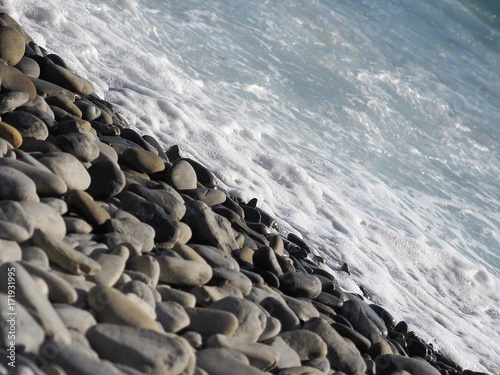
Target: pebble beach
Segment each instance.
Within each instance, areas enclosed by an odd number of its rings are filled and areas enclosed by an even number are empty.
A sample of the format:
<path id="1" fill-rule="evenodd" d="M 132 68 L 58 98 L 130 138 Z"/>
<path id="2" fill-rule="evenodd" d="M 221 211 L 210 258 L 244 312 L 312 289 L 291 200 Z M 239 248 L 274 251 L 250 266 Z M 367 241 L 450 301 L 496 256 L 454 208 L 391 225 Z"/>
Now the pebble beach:
<path id="1" fill-rule="evenodd" d="M 95 95 L 92 82 L 73 72 L 61 57 L 37 44 L 9 14 L 1 14 L 0 19 L 0 311 L 1 349 L 0 374 L 305 374 L 392 374 L 397 375 L 484 374 L 461 367 L 427 343 L 405 321 L 396 321 L 391 312 L 371 302 L 369 296 L 342 289 L 302 237 L 281 231 L 275 218 L 260 208 L 258 199 L 245 200 L 230 195 L 205 163 L 185 156 L 174 140 L 167 146 L 133 128 L 112 104 Z M 350 272 L 348 263 L 339 262 L 344 272 Z"/>

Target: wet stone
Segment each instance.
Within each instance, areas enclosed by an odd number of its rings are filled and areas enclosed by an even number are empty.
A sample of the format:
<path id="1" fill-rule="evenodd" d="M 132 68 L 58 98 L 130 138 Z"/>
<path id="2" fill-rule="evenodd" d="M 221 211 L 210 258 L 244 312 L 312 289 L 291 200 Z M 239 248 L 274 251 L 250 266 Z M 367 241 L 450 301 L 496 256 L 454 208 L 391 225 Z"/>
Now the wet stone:
<path id="1" fill-rule="evenodd" d="M 140 148 L 127 148 L 123 153 L 123 157 L 126 162 L 134 169 L 140 172 L 148 174 L 153 173 L 160 172 L 165 169 L 165 165 L 162 159 L 157 155 L 150 151 L 147 151 Z"/>
<path id="2" fill-rule="evenodd" d="M 191 164 L 186 161 L 182 160 L 178 160 L 173 163 L 169 170 L 169 181 L 173 187 L 178 190 L 197 189 L 197 178 L 196 173 Z"/>
<path id="3" fill-rule="evenodd" d="M 305 298 L 312 299 L 316 298 L 321 292 L 322 287 L 321 283 L 318 278 L 312 275 L 307 274 L 300 272 L 287 272 L 280 277 L 280 288 L 284 293 L 293 297 L 301 297 Z"/>
<path id="4" fill-rule="evenodd" d="M 19 70 L 24 74 L 27 76 L 32 76 L 30 77 L 38 78 L 40 74 L 40 67 L 36 61 L 30 58 L 25 55 L 22 58 L 15 66 L 15 68 Z"/>
<path id="5" fill-rule="evenodd" d="M 51 64 L 45 68 L 44 73 L 48 80 L 67 89 L 68 90 L 77 93 L 81 95 L 88 95 L 92 94 L 94 90 L 92 85 L 89 81 L 84 78 L 79 76 L 60 66 L 55 64 Z"/>
<path id="6" fill-rule="evenodd" d="M 0 58 L 4 60 L 8 65 L 13 66 L 19 63 L 23 56 L 25 51 L 25 41 L 22 34 L 19 31 L 12 27 L 6 26 L 0 26 Z"/>

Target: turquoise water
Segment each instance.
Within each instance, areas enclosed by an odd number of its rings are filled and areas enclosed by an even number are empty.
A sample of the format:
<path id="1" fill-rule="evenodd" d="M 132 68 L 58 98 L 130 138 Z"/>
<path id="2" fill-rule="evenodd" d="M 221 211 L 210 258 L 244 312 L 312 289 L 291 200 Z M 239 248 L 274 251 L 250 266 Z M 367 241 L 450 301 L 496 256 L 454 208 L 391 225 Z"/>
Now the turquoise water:
<path id="1" fill-rule="evenodd" d="M 4 9 L 13 15 L 40 44 L 61 55 L 74 70 L 94 81 L 98 94 L 119 105 L 125 118 L 143 132 L 155 135 L 167 146 L 177 143 L 189 155 L 209 165 L 230 191 L 244 199 L 259 198 L 259 206 L 275 215 L 284 230 L 302 234 L 318 254 L 323 255 L 345 289 L 358 292 L 360 283 L 399 319 L 404 319 L 422 336 L 466 367 L 499 374 L 500 351 L 500 182 L 500 72 L 500 8 L 491 1 L 357 1 L 325 0 L 253 1 L 230 0 L 210 1 L 109 0 L 80 2 L 75 0 L 5 0 Z M 339 272 L 338 261 L 348 261 L 353 271 L 352 279 Z"/>

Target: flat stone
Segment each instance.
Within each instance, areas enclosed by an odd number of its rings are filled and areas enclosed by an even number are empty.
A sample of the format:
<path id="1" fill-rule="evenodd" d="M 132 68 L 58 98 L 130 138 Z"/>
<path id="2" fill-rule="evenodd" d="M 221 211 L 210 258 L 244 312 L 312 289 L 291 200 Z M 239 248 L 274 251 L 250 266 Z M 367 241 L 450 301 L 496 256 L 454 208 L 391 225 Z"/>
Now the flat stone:
<path id="1" fill-rule="evenodd" d="M 9 158 L 0 158 L 0 165 L 6 166 L 14 168 L 29 177 L 35 184 L 38 196 L 43 197 L 51 197 L 60 196 L 67 192 L 67 186 L 63 179 L 55 175 L 47 168 L 40 168 L 21 161 Z"/>
<path id="2" fill-rule="evenodd" d="M 215 268 L 216 267 L 231 269 L 237 271 L 241 270 L 237 262 L 231 255 L 227 253 L 223 250 L 210 246 L 192 244 L 190 243 L 190 247 L 196 251 L 209 265 Z"/>
<path id="3" fill-rule="evenodd" d="M 15 293 L 16 302 L 24 306 L 43 328 L 47 336 L 55 339 L 61 342 L 69 343 L 71 340 L 71 336 L 49 301 L 41 292 L 35 281 L 21 264 L 8 262 L 0 265 L 0 274 L 5 275 L 13 274 L 16 288 Z M 0 280 L 0 292 L 8 294 L 8 277 L 2 277 Z"/>
<path id="4" fill-rule="evenodd" d="M 89 133 L 70 133 L 58 135 L 56 139 L 59 147 L 63 150 L 71 154 L 84 163 L 91 162 L 96 159 L 99 155 L 99 149 L 97 143 L 97 139 Z"/>
<path id="5" fill-rule="evenodd" d="M 101 358 L 132 367 L 146 374 L 156 375 L 167 374 L 177 375 L 184 374 L 193 374 L 195 366 L 195 353 L 186 340 L 173 334 L 156 332 L 146 329 L 108 324 L 99 324 L 89 329 L 87 337 L 94 350 L 98 353 Z"/>
<path id="6" fill-rule="evenodd" d="M 190 319 L 190 324 L 186 329 L 200 333 L 204 337 L 208 337 L 214 334 L 232 335 L 238 329 L 238 320 L 236 316 L 229 312 L 221 310 L 216 310 L 208 308 L 184 308 Z"/>
<path id="7" fill-rule="evenodd" d="M 37 353 L 45 338 L 45 332 L 21 303 L 15 305 L 15 310 L 16 314 L 14 322 L 15 322 L 15 338 L 16 346 L 23 347 L 26 352 L 33 353 Z M 11 326 L 12 316 L 8 313 L 13 313 L 9 309 L 9 300 L 12 304 L 13 298 L 6 293 L 0 293 L 0 346 L 6 348 L 10 348 L 9 330 Z"/>
<path id="8" fill-rule="evenodd" d="M 385 354 L 377 357 L 375 360 L 377 368 L 382 374 L 391 374 L 397 371 L 406 371 L 411 374 L 428 375 L 439 375 L 440 373 L 437 369 L 432 366 L 426 361 L 421 359 L 405 357 L 400 355 L 389 354 Z"/>
<path id="9" fill-rule="evenodd" d="M 121 275 L 125 267 L 126 260 L 119 256 L 111 254 L 99 254 L 93 258 L 101 267 L 100 271 L 95 274 L 88 277 L 88 280 L 95 283 L 99 285 L 112 286 L 117 282 Z"/>
<path id="10" fill-rule="evenodd" d="M 200 201 L 191 201 L 186 203 L 186 213 L 183 220 L 190 226 L 193 232 L 193 240 L 198 243 L 213 246 L 222 249 L 228 253 L 239 248 L 234 236 L 231 226 L 228 220 L 221 216 L 216 214 L 204 203 Z"/>
<path id="11" fill-rule="evenodd" d="M 53 95 L 45 98 L 45 100 L 47 104 L 56 106 L 77 117 L 80 118 L 82 117 L 82 113 L 80 109 L 67 97 L 63 95 Z"/>
<path id="12" fill-rule="evenodd" d="M 69 191 L 70 190 L 76 189 L 85 190 L 90 186 L 91 178 L 85 167 L 82 164 L 76 157 L 68 153 L 56 152 L 46 154 L 38 160 L 56 175 L 64 181 Z"/>
<path id="13" fill-rule="evenodd" d="M 49 260 L 47 254 L 43 250 L 38 247 L 34 246 L 27 246 L 22 248 L 22 258 L 23 262 L 26 262 L 44 268 L 49 268 Z"/>
<path id="14" fill-rule="evenodd" d="M 132 270 L 140 272 L 146 275 L 150 278 L 152 287 L 155 288 L 158 284 L 160 273 L 160 266 L 157 260 L 151 256 L 143 255 L 133 257 L 128 261 L 126 266 L 128 270 Z"/>
<path id="15" fill-rule="evenodd" d="M 21 248 L 17 242 L 1 239 L 0 240 L 0 248 L 2 251 L 0 254 L 0 264 L 7 262 L 13 262 L 21 260 L 22 254 Z"/>
<path id="16" fill-rule="evenodd" d="M 6 200 L 0 200 L 0 238 L 18 242 L 22 242 L 30 238 L 33 233 L 34 228 L 28 218 L 28 214 L 18 202 Z"/>
<path id="17" fill-rule="evenodd" d="M 282 369 L 290 367 L 296 367 L 301 366 L 301 360 L 299 356 L 296 351 L 289 346 L 286 341 L 279 336 L 266 340 L 264 343 L 273 349 L 278 353 L 279 357 L 278 363 L 276 365 L 276 369 Z"/>
<path id="18" fill-rule="evenodd" d="M 19 91 L 27 92 L 29 96 L 29 100 L 34 100 L 36 97 L 36 89 L 34 85 L 28 77 L 20 71 L 12 67 L 6 66 L 0 64 L 0 76 L 2 77 L 1 84 L 2 91 L 6 92 L 10 92 Z"/>
<path id="19" fill-rule="evenodd" d="M 187 195 L 195 200 L 198 200 L 203 202 L 209 206 L 213 206 L 224 203 L 227 197 L 226 197 L 225 193 L 220 190 L 216 189 L 200 188 L 196 188 L 198 189 L 182 190 L 181 189 L 181 193 Z"/>
<path id="20" fill-rule="evenodd" d="M 3 182 L 0 185 L 0 199 L 23 201 L 28 200 L 38 202 L 39 198 L 36 192 L 36 185 L 30 178 L 23 173 L 13 168 L 5 166 L 0 166 L 0 180 Z"/>
<path id="21" fill-rule="evenodd" d="M 276 257 L 276 253 L 269 246 L 261 247 L 253 253 L 253 257 L 252 262 L 255 266 L 271 272 L 278 277 L 282 275 L 283 273 L 281 266 L 280 266 Z"/>
<path id="22" fill-rule="evenodd" d="M 32 76 L 30 77 L 38 78 L 40 74 L 40 67 L 36 61 L 25 55 L 22 58 L 14 67 L 20 71 L 27 76 Z"/>
<path id="23" fill-rule="evenodd" d="M 27 112 L 20 111 L 8 112 L 2 115 L 2 121 L 16 128 L 23 137 L 24 138 L 31 138 L 35 139 L 44 140 L 48 138 L 49 133 L 47 125 L 41 120 L 37 117 Z"/>
<path id="24" fill-rule="evenodd" d="M 88 222 L 94 227 L 98 227 L 103 225 L 111 218 L 108 212 L 104 210 L 101 206 L 99 206 L 89 194 L 81 190 L 72 190 L 67 194 L 66 199 L 68 206 L 84 218 Z"/>
<path id="25" fill-rule="evenodd" d="M 77 217 L 70 217 L 64 216 L 63 218 L 67 229 L 67 233 L 88 234 L 92 232 L 93 228 L 89 223 L 82 219 Z"/>
<path id="26" fill-rule="evenodd" d="M 12 27 L 6 26 L 2 26 L 0 29 L 0 58 L 4 60 L 8 65 L 13 66 L 17 64 L 22 58 L 24 54 L 25 50 L 25 41 L 23 35 L 19 31 Z"/>
<path id="27" fill-rule="evenodd" d="M 219 334 L 215 334 L 208 339 L 206 343 L 206 347 L 211 348 L 226 348 L 235 350 L 241 353 L 247 357 L 251 366 L 253 366 L 263 371 L 270 371 L 275 368 L 279 360 L 279 353 L 270 346 L 258 343 L 248 342 L 242 339 L 227 336 Z"/>
<path id="28" fill-rule="evenodd" d="M 222 310 L 233 313 L 238 319 L 239 326 L 233 336 L 255 342 L 263 332 L 266 326 L 266 315 L 262 309 L 252 302 L 247 300 L 241 299 L 234 297 L 227 297 L 214 303 L 209 306 L 210 309 Z"/>
<path id="29" fill-rule="evenodd" d="M 159 156 L 152 152 L 139 148 L 127 148 L 123 153 L 123 157 L 126 162 L 134 169 L 142 173 L 150 174 L 163 171 L 165 168 L 165 163 Z"/>
<path id="30" fill-rule="evenodd" d="M 301 272 L 287 272 L 280 277 L 280 290 L 284 293 L 290 296 L 295 297 L 301 297 L 310 299 L 314 299 L 320 294 L 322 290 L 322 286 L 320 280 L 313 275 L 306 274 Z"/>
<path id="31" fill-rule="evenodd" d="M 180 234 L 180 231 L 174 219 L 163 210 L 160 206 L 141 197 L 133 193 L 126 191 L 124 191 L 115 197 L 121 202 L 121 208 L 137 217 L 141 221 L 151 226 L 156 231 L 155 240 L 158 242 L 170 242 L 173 246 Z"/>
<path id="32" fill-rule="evenodd" d="M 83 99 L 78 99 L 80 100 L 75 100 L 74 104 L 79 108 L 82 114 L 81 117 L 87 121 L 91 121 L 95 120 L 101 116 L 101 112 L 100 108 L 99 108 L 87 100 Z"/>
<path id="33" fill-rule="evenodd" d="M 312 359 L 325 357 L 328 349 L 326 343 L 314 332 L 303 329 L 299 329 L 280 333 L 279 335 L 292 349 L 298 353 L 301 361 L 307 361 Z"/>
<path id="34" fill-rule="evenodd" d="M 85 335 L 88 329 L 97 324 L 97 322 L 94 317 L 89 311 L 73 306 L 65 304 L 57 304 L 53 304 L 53 305 L 58 314 L 61 318 L 65 325 L 68 329 L 73 330 Z"/>
<path id="35" fill-rule="evenodd" d="M 180 305 L 185 308 L 195 308 L 196 300 L 195 296 L 187 292 L 171 288 L 170 286 L 164 285 L 159 285 L 156 290 L 160 293 L 163 302 L 174 302 Z"/>
<path id="36" fill-rule="evenodd" d="M 189 326 L 190 322 L 190 318 L 182 306 L 174 302 L 161 302 L 156 304 L 156 310 L 157 320 L 163 327 L 166 332 L 175 333 Z"/>
<path id="37" fill-rule="evenodd" d="M 75 100 L 75 94 L 72 92 L 60 86 L 48 81 L 32 77 L 28 77 L 33 84 L 36 88 L 36 90 L 49 96 L 54 95 L 63 95 L 67 97 L 74 102 Z"/>
<path id="38" fill-rule="evenodd" d="M 37 266 L 29 264 L 23 264 L 24 268 L 33 276 L 37 277 L 45 281 L 49 289 L 49 295 L 48 293 L 49 300 L 56 303 L 60 303 L 71 304 L 76 302 L 78 296 L 76 290 L 65 280 L 54 273 Z"/>
<path id="39" fill-rule="evenodd" d="M 23 91 L 17 91 L 15 92 L 6 93 L 0 95 L 0 114 L 3 114 L 7 112 L 12 111 L 26 103 L 29 99 L 29 94 Z"/>
<path id="40" fill-rule="evenodd" d="M 176 160 L 173 164 L 168 171 L 169 182 L 176 190 L 197 189 L 197 178 L 196 173 L 191 164 L 186 161 L 182 160 Z"/>
<path id="41" fill-rule="evenodd" d="M 32 238 L 33 244 L 45 250 L 51 262 L 54 262 L 64 269 L 74 274 L 79 275 L 84 274 L 93 275 L 99 272 L 101 268 L 100 264 L 81 253 L 73 249 L 67 244 L 50 233 L 46 233 L 36 228 Z"/>
<path id="42" fill-rule="evenodd" d="M 197 358 L 197 365 L 211 375 L 225 375 L 233 373 L 237 369 L 238 375 L 260 375 L 264 374 L 263 372 L 254 367 L 249 365 L 248 360 L 244 355 L 234 350 L 226 348 L 209 348 L 198 351 L 196 354 Z"/>
<path id="43" fill-rule="evenodd" d="M 365 373 L 366 368 L 366 364 L 361 355 L 353 343 L 339 335 L 334 329 L 321 318 L 314 318 L 305 323 L 303 328 L 314 332 L 320 336 L 326 344 L 328 348 L 327 357 L 333 370 L 341 371 L 347 374 L 354 375 L 361 375 Z"/>
<path id="44" fill-rule="evenodd" d="M 152 250 L 154 246 L 155 230 L 150 226 L 142 222 L 135 217 L 127 213 L 127 217 L 116 218 L 112 218 L 106 222 L 106 227 L 108 231 L 123 233 L 127 234 L 131 236 L 141 243 L 142 247 L 142 252 L 148 252 Z"/>
<path id="45" fill-rule="evenodd" d="M 182 219 L 186 211 L 184 201 L 179 193 L 173 188 L 167 184 L 161 185 L 161 188 L 151 189 L 139 184 L 132 184 L 127 187 L 127 190 L 132 192 L 151 202 L 155 203 L 165 210 L 165 212 L 171 216 L 174 220 L 178 221 Z"/>
<path id="46" fill-rule="evenodd" d="M 23 201 L 19 203 L 23 208 L 25 212 L 30 214 L 26 216 L 34 229 L 39 229 L 46 233 L 50 233 L 60 240 L 62 240 L 66 234 L 66 227 L 63 218 L 53 208 L 46 204 L 32 201 Z"/>
<path id="47" fill-rule="evenodd" d="M 124 189 L 126 183 L 125 176 L 116 161 L 115 161 L 106 154 L 101 151 L 99 157 L 93 161 L 88 171 L 91 177 L 91 182 L 90 186 L 87 190 L 88 193 L 97 200 L 105 200 L 118 194 Z"/>
<path id="48" fill-rule="evenodd" d="M 237 288 L 241 291 L 243 296 L 245 297 L 249 294 L 251 290 L 253 285 L 251 281 L 248 277 L 241 273 L 235 270 L 227 269 L 229 268 L 213 267 L 213 276 L 209 283 L 212 285 L 229 285 L 233 286 Z"/>
<path id="49" fill-rule="evenodd" d="M 45 68 L 44 73 L 47 78 L 47 80 L 67 89 L 69 91 L 77 93 L 81 95 L 88 95 L 92 94 L 94 90 L 92 84 L 86 79 L 73 73 L 67 69 L 55 64 L 51 64 Z"/>
<path id="50" fill-rule="evenodd" d="M 51 340 L 47 340 L 41 350 L 40 361 L 45 364 L 56 366 L 62 370 L 64 374 L 81 375 L 124 375 L 112 363 L 100 360 L 91 349 L 85 347 L 79 343 L 77 344 L 73 343 L 70 345 Z"/>
<path id="51" fill-rule="evenodd" d="M 209 265 L 199 262 L 185 260 L 167 256 L 158 256 L 156 259 L 160 266 L 160 280 L 168 284 L 187 286 L 196 286 L 205 284 L 212 278 L 212 269 Z"/>
<path id="52" fill-rule="evenodd" d="M 4 122 L 0 121 L 0 137 L 9 142 L 12 147 L 18 148 L 22 145 L 23 141 L 23 138 L 20 132 L 14 127 Z"/>
<path id="53" fill-rule="evenodd" d="M 155 331 L 159 331 L 159 327 L 153 318 L 144 310 L 135 304 L 124 294 L 117 289 L 102 285 L 99 285 L 92 288 L 88 293 L 87 299 L 89 304 L 94 311 L 97 321 L 101 323 L 109 323 L 134 327 L 143 328 Z"/>

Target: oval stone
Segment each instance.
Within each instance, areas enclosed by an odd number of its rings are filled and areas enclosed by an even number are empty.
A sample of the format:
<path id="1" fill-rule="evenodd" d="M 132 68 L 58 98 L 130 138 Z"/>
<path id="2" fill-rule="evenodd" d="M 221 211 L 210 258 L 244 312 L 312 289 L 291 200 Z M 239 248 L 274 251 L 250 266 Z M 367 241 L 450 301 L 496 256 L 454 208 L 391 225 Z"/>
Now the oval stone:
<path id="1" fill-rule="evenodd" d="M 19 31 L 12 27 L 4 26 L 0 28 L 0 58 L 7 62 L 8 65 L 13 66 L 17 64 L 22 58 L 24 54 L 25 50 L 25 41 L 22 35 Z"/>
<path id="2" fill-rule="evenodd" d="M 18 148 L 22 145 L 23 141 L 23 138 L 20 132 L 14 127 L 4 122 L 0 121 L 0 137 L 4 139 L 11 144 L 14 148 Z"/>
<path id="3" fill-rule="evenodd" d="M 23 173 L 13 168 L 5 166 L 0 166 L 0 181 L 2 182 L 0 185 L 0 199 L 3 199 L 21 201 L 26 200 L 39 201 L 39 198 L 36 192 L 36 186 L 34 182 Z"/>

